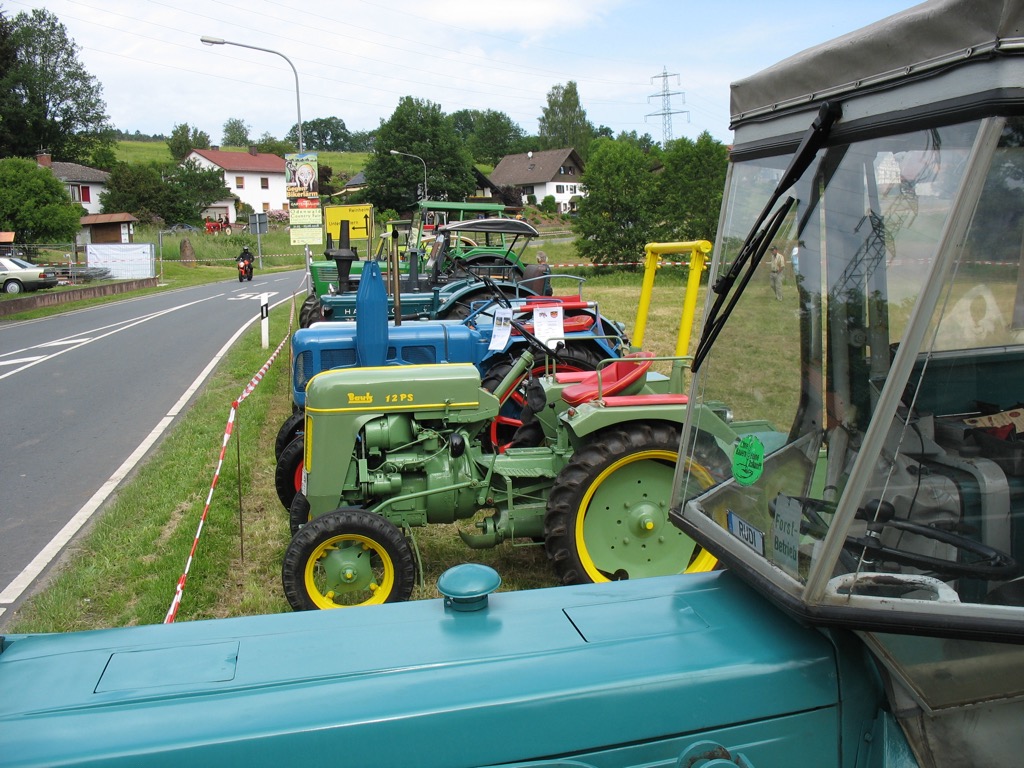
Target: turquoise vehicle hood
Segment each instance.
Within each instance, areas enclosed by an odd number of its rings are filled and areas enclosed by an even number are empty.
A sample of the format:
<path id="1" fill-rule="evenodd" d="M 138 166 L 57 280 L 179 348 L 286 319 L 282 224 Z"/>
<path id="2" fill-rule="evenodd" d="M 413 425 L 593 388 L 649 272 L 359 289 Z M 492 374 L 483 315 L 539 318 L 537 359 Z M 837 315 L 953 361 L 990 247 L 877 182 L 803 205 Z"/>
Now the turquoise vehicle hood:
<path id="1" fill-rule="evenodd" d="M 470 614 L 451 611 L 439 600 L 359 608 L 52 635 L 7 637 L 0 658 L 0 759 L 4 765 L 114 765 L 299 764 L 333 755 L 348 765 L 466 766 L 518 761 L 541 755 L 582 754 L 648 740 L 676 742 L 685 735 L 715 731 L 806 715 L 831 751 L 819 764 L 836 763 L 839 690 L 833 647 L 825 636 L 797 625 L 726 572 L 490 595 L 487 608 Z M 792 751 L 810 735 L 780 732 L 778 749 Z"/>

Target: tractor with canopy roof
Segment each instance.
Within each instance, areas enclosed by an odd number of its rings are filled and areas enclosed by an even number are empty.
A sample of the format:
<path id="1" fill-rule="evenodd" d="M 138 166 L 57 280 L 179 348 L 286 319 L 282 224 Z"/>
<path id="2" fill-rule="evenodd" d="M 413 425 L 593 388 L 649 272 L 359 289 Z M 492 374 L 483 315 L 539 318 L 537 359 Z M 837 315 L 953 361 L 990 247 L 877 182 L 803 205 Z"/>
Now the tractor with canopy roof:
<path id="1" fill-rule="evenodd" d="M 343 758 L 349 764 L 524 768 L 790 768 L 948 768 L 1020 765 L 1024 747 L 1024 596 L 1024 476 L 1019 405 L 1024 357 L 1024 5 L 1014 0 L 939 0 L 918 6 L 792 57 L 733 86 L 733 144 L 704 320 L 689 389 L 691 414 L 711 398 L 728 401 L 739 418 L 768 417 L 780 431 L 744 436 L 727 447 L 730 470 L 709 483 L 686 472 L 699 444 L 693 419 L 684 424 L 668 513 L 677 525 L 727 566 L 712 572 L 498 593 L 496 573 L 476 564 L 457 565 L 437 582 L 444 600 L 57 635 L 9 636 L 0 641 L 0 754 L 5 765 L 281 765 Z M 797 258 L 777 301 L 763 256 L 772 245 Z"/>

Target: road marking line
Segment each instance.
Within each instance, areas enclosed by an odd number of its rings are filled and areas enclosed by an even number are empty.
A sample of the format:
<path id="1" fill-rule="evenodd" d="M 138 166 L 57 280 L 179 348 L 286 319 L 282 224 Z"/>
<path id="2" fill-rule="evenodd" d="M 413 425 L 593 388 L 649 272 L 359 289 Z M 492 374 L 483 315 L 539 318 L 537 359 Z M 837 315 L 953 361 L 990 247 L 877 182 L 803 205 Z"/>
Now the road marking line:
<path id="1" fill-rule="evenodd" d="M 14 375 L 45 361 L 77 349 L 86 344 L 106 338 L 122 331 L 127 330 L 150 320 L 158 318 L 170 313 L 224 295 L 220 294 L 217 296 L 209 297 L 173 307 L 122 323 L 113 324 L 105 327 L 115 329 L 96 336 L 82 338 L 73 336 L 68 338 L 69 345 L 52 354 L 39 358 L 20 367 L 0 375 L 0 380 Z M 49 342 L 38 347 L 48 346 L 55 342 Z"/>
<path id="2" fill-rule="evenodd" d="M 33 356 L 35 357 L 21 358 L 10 360 L 0 360 L 0 365 L 15 365 L 37 361 L 42 359 L 46 356 Z"/>
<path id="3" fill-rule="evenodd" d="M 17 601 L 28 588 L 61 552 L 74 536 L 89 520 L 148 451 L 185 407 L 188 402 L 242 333 L 260 318 L 256 315 L 241 326 L 216 354 L 174 405 L 136 449 L 86 503 L 0 594 L 0 604 L 11 604 Z M 292 299 L 290 295 L 274 304 L 272 309 Z M 0 616 L 5 609 L 0 608 Z"/>

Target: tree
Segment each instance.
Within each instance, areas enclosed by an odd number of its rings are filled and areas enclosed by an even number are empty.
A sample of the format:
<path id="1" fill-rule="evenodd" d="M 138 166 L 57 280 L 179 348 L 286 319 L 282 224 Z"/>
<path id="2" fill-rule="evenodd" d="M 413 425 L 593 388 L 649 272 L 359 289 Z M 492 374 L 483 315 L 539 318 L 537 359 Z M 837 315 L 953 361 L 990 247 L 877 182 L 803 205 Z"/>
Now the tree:
<path id="1" fill-rule="evenodd" d="M 193 149 L 210 149 L 210 139 L 207 133 L 183 123 L 175 125 L 167 142 L 168 147 L 174 160 L 179 163 L 183 161 Z"/>
<path id="2" fill-rule="evenodd" d="M 382 121 L 376 136 L 374 153 L 364 169 L 367 185 L 367 198 L 380 208 L 390 208 L 401 211 L 412 209 L 417 199 L 417 189 L 422 188 L 426 171 L 428 191 L 431 199 L 464 200 L 475 188 L 472 157 L 437 103 L 405 96 L 401 99 L 395 111 L 387 121 Z M 392 149 L 422 158 L 426 168 L 414 157 L 389 154 Z"/>
<path id="3" fill-rule="evenodd" d="M 580 256 L 596 263 L 638 262 L 642 260 L 645 244 L 651 241 L 655 222 L 654 188 L 646 157 L 640 149 L 630 143 L 601 138 L 594 142 L 590 159 L 582 180 L 588 194 L 579 202 L 579 214 L 573 222 L 573 230 L 578 236 L 576 247 Z"/>
<path id="4" fill-rule="evenodd" d="M 356 152 L 369 152 L 373 151 L 376 135 L 376 131 L 356 131 L 351 134 L 350 138 L 349 151 Z"/>
<path id="5" fill-rule="evenodd" d="M 342 119 L 337 117 L 329 117 L 303 121 L 303 142 L 305 151 L 348 151 L 351 135 Z M 285 140 L 298 146 L 298 132 L 296 123 L 285 136 Z"/>
<path id="6" fill-rule="evenodd" d="M 224 184 L 221 172 L 215 169 L 204 169 L 191 160 L 181 165 L 164 166 L 118 163 L 111 172 L 105 192 L 100 195 L 103 212 L 130 212 L 142 221 L 174 223 L 199 221 L 201 211 L 215 201 L 230 198 L 230 192 Z"/>
<path id="7" fill-rule="evenodd" d="M 285 140 L 281 140 L 276 138 L 268 132 L 264 132 L 261 136 L 255 143 L 256 148 L 258 152 L 277 155 L 282 157 L 286 154 L 297 152 L 297 145 Z"/>
<path id="8" fill-rule="evenodd" d="M 635 145 L 645 153 L 650 153 L 658 148 L 658 145 L 650 134 L 646 133 L 641 136 L 634 130 L 629 132 L 622 131 L 617 138 L 620 141 L 627 141 Z"/>
<path id="9" fill-rule="evenodd" d="M 50 169 L 38 166 L 35 161 L 18 158 L 0 159 L 0 229 L 14 232 L 17 243 L 65 243 L 73 241 L 80 229 L 80 220 L 85 211 L 79 204 L 72 202 L 63 183 L 55 177 Z"/>
<path id="10" fill-rule="evenodd" d="M 77 57 L 79 49 L 57 17 L 47 10 L 36 9 L 30 12 L 21 12 L 9 23 L 0 23 L 0 155 L 32 156 L 43 147 L 57 160 L 89 164 L 94 154 L 113 144 L 113 130 L 109 125 L 100 84 L 85 69 Z"/>
<path id="11" fill-rule="evenodd" d="M 463 109 L 450 114 L 449 118 L 456 133 L 460 138 L 467 142 L 475 132 L 477 128 L 477 122 L 483 114 L 480 110 L 470 109 Z"/>
<path id="12" fill-rule="evenodd" d="M 580 101 L 576 83 L 570 80 L 565 86 L 555 85 L 547 95 L 547 106 L 543 108 L 539 123 L 538 136 L 544 149 L 574 148 L 585 162 L 589 151 L 589 145 L 595 134 L 595 129 L 588 119 Z"/>
<path id="13" fill-rule="evenodd" d="M 671 142 L 663 154 L 664 168 L 658 179 L 658 219 L 660 223 L 656 235 L 657 239 L 669 241 L 701 239 L 714 240 L 716 235 L 728 162 L 728 148 L 705 131 L 695 140 L 681 138 Z"/>
<path id="14" fill-rule="evenodd" d="M 222 145 L 234 147 L 248 147 L 251 142 L 249 135 L 250 129 L 249 125 L 239 118 L 229 118 L 223 125 Z"/>
<path id="15" fill-rule="evenodd" d="M 468 140 L 469 149 L 477 162 L 495 165 L 506 155 L 516 152 L 518 142 L 525 136 L 525 131 L 505 113 L 493 110 L 488 110 L 480 114 L 475 124 L 475 128 Z"/>

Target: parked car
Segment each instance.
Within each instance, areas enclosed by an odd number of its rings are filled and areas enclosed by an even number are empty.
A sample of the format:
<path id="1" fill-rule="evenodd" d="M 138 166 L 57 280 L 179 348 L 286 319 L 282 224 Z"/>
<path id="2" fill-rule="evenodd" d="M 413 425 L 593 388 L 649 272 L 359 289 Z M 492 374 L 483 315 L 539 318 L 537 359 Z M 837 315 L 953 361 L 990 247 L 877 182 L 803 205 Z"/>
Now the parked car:
<path id="1" fill-rule="evenodd" d="M 9 294 L 16 294 L 26 291 L 34 291 L 40 289 L 51 288 L 57 285 L 58 279 L 53 268 L 34 265 L 22 259 L 13 257 L 0 258 L 0 282 L 3 292 Z"/>
<path id="2" fill-rule="evenodd" d="M 199 231 L 199 227 L 186 223 L 178 223 L 169 227 L 169 232 L 174 233 L 184 233 L 186 234 Z"/>

